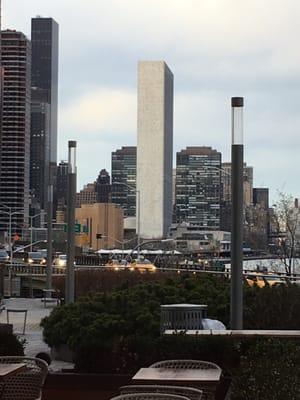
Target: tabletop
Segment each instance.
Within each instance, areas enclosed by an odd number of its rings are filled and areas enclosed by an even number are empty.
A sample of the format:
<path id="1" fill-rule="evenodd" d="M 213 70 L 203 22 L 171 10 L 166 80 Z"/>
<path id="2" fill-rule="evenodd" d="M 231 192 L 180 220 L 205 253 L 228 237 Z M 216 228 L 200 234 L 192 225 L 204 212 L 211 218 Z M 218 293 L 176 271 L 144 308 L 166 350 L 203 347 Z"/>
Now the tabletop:
<path id="1" fill-rule="evenodd" d="M 7 377 L 18 373 L 23 371 L 26 368 L 26 364 L 24 363 L 20 363 L 2 364 L 0 362 L 0 381 L 5 379 Z"/>
<path id="2" fill-rule="evenodd" d="M 142 368 L 134 375 L 133 380 L 141 380 L 146 381 L 150 380 L 157 381 L 170 381 L 193 382 L 219 382 L 221 375 L 221 370 L 217 369 L 183 369 L 161 368 L 153 368 Z"/>

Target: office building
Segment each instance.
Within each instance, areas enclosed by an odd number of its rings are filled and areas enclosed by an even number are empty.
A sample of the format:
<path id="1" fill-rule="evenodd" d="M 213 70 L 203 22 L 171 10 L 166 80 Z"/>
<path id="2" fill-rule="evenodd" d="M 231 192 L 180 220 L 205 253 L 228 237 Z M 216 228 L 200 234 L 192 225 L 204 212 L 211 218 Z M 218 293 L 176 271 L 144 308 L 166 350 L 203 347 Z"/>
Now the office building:
<path id="1" fill-rule="evenodd" d="M 243 175 L 243 187 L 244 205 L 249 206 L 253 201 L 253 195 L 252 197 L 253 189 L 253 167 L 249 166 L 244 162 Z M 231 162 L 223 162 L 222 165 L 221 179 L 222 181 L 222 201 L 229 203 L 231 203 Z"/>
<path id="2" fill-rule="evenodd" d="M 220 227 L 220 211 L 221 189 L 221 153 L 209 147 L 189 147 L 177 153 L 176 176 L 176 200 L 175 217 L 177 223 L 186 222 L 204 229 L 211 229 L 218 230 Z"/>
<path id="3" fill-rule="evenodd" d="M 47 201 L 47 186 L 49 170 L 48 168 L 50 160 L 50 107 L 49 103 L 39 101 L 35 96 L 37 94 L 35 90 L 31 90 L 32 97 L 31 108 L 31 121 L 30 154 L 30 183 L 31 197 L 35 199 L 41 209 L 45 209 Z"/>
<path id="4" fill-rule="evenodd" d="M 269 209 L 269 189 L 267 188 L 253 188 L 253 204 L 255 205 L 259 205 L 262 209 L 267 210 Z"/>
<path id="5" fill-rule="evenodd" d="M 31 75 L 31 85 L 37 93 L 36 96 L 41 103 L 49 103 L 50 107 L 50 162 L 56 164 L 57 160 L 57 111 L 58 89 L 58 25 L 54 19 L 50 18 L 35 17 L 31 21 L 32 62 Z"/>
<path id="6" fill-rule="evenodd" d="M 97 202 L 96 186 L 94 181 L 94 183 L 89 183 L 86 185 L 84 187 L 79 193 L 76 193 L 76 206 L 77 208 L 84 204 L 93 204 Z"/>
<path id="7" fill-rule="evenodd" d="M 137 150 L 137 187 L 140 197 L 140 233 L 143 238 L 159 239 L 167 236 L 172 222 L 172 164 L 173 142 L 173 75 L 164 61 L 140 61 L 138 67 L 138 127 Z"/>
<path id="8" fill-rule="evenodd" d="M 68 179 L 68 161 L 62 161 L 57 165 L 56 180 L 56 194 L 55 199 L 56 221 L 61 222 L 65 219 L 67 202 Z"/>
<path id="9" fill-rule="evenodd" d="M 111 202 L 111 190 L 110 177 L 108 172 L 104 169 L 102 169 L 99 174 L 95 183 L 96 185 L 96 189 L 95 187 L 96 193 L 96 197 L 97 203 L 106 203 Z"/>
<path id="10" fill-rule="evenodd" d="M 18 209 L 23 211 L 19 214 L 12 215 L 12 232 L 19 232 L 25 227 L 28 222 L 29 204 L 29 168 L 30 146 L 30 73 L 31 51 L 30 42 L 23 33 L 11 30 L 2 31 L 2 65 L 5 71 L 3 83 L 2 123 L 0 139 L 0 203 L 12 208 L 14 210 Z M 8 223 L 9 217 L 1 213 L 0 226 L 1 231 L 8 231 Z"/>
<path id="11" fill-rule="evenodd" d="M 106 249 L 118 248 L 122 247 L 123 235 L 123 210 L 115 204 L 109 203 L 96 203 L 94 204 L 83 204 L 80 208 L 76 208 L 75 214 L 76 222 L 80 224 L 83 234 L 77 236 L 76 243 L 79 246 L 85 246 L 96 250 L 101 248 Z M 97 234 L 102 236 L 97 240 Z"/>
<path id="12" fill-rule="evenodd" d="M 135 146 L 127 146 L 112 152 L 111 167 L 112 188 L 111 189 L 111 201 L 123 209 L 124 213 L 124 217 L 134 217 L 136 214 L 136 182 L 137 150 Z"/>

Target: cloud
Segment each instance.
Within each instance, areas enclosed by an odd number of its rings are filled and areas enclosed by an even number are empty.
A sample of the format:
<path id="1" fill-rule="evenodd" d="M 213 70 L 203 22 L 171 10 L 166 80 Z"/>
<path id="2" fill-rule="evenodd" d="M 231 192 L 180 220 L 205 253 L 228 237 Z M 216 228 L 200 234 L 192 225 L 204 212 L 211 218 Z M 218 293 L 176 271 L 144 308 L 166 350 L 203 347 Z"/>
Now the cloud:
<path id="1" fill-rule="evenodd" d="M 298 49 L 300 1 L 296 0 L 200 0 L 81 0 L 8 0 L 3 3 L 4 26 L 21 30 L 30 34 L 30 17 L 37 14 L 54 17 L 60 25 L 59 128 L 60 154 L 63 158 L 67 139 L 78 139 L 80 180 L 85 183 L 93 177 L 102 166 L 110 168 L 110 152 L 121 146 L 136 143 L 136 72 L 138 59 L 165 59 L 175 75 L 175 98 L 174 149 L 178 150 L 189 145 L 208 145 L 222 151 L 224 161 L 230 159 L 230 97 L 236 95 L 245 96 L 245 154 L 248 162 L 253 165 L 256 184 L 263 182 L 274 190 L 287 180 L 287 190 L 297 195 L 300 176 L 296 163 L 300 139 L 299 101 L 300 85 L 300 53 Z"/>
<path id="2" fill-rule="evenodd" d="M 100 136 L 105 136 L 107 132 L 115 132 L 117 136 L 119 133 L 133 134 L 136 129 L 136 94 L 128 91 L 114 89 L 96 88 L 94 91 L 88 92 L 62 107 L 60 115 L 60 121 L 62 128 L 67 127 L 77 136 L 83 133 L 85 138 L 89 140 L 89 134 L 97 131 Z"/>

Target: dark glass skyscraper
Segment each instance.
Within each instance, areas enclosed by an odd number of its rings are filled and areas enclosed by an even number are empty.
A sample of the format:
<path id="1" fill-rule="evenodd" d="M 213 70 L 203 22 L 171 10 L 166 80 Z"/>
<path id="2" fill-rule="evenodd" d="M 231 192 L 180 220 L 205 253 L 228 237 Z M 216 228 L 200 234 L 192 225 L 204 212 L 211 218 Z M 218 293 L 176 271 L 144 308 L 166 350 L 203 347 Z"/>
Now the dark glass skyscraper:
<path id="1" fill-rule="evenodd" d="M 55 175 L 57 159 L 57 103 L 58 81 L 58 24 L 51 18 L 36 17 L 32 19 L 31 31 L 32 47 L 32 57 L 31 80 L 32 93 L 31 114 L 31 138 L 30 161 L 30 187 L 32 195 L 39 204 L 41 209 L 46 209 L 47 203 L 46 193 L 51 171 L 51 182 L 55 185 Z"/>
<path id="2" fill-rule="evenodd" d="M 32 61 L 31 76 L 31 86 L 37 91 L 39 91 L 39 98 L 41 102 L 50 104 L 50 162 L 57 163 L 57 112 L 58 90 L 58 25 L 54 19 L 48 18 L 37 17 L 32 19 L 31 24 Z"/>
<path id="3" fill-rule="evenodd" d="M 23 213 L 12 215 L 12 225 L 13 231 L 21 231 L 28 221 L 29 201 L 29 167 L 30 145 L 30 71 L 31 52 L 30 43 L 23 33 L 10 30 L 1 31 L 2 39 L 2 65 L 5 72 L 3 82 L 2 125 L 0 139 L 0 202 L 2 206 L 5 205 L 13 210 L 24 209 Z M 8 216 L 0 213 L 0 230 L 8 231 Z"/>
<path id="4" fill-rule="evenodd" d="M 99 174 L 96 181 L 95 185 L 97 203 L 106 203 L 110 202 L 111 196 L 111 190 L 110 177 L 108 172 L 104 169 L 102 169 Z"/>
<path id="5" fill-rule="evenodd" d="M 112 184 L 112 195 L 111 193 L 112 202 L 120 206 L 124 211 L 124 217 L 135 216 L 136 212 L 136 174 L 137 152 L 135 146 L 129 146 L 127 147 L 123 147 L 112 153 L 112 166 L 111 170 Z M 120 184 L 115 184 L 115 182 L 122 183 Z"/>
<path id="6" fill-rule="evenodd" d="M 177 153 L 176 180 L 176 190 L 175 194 L 176 200 L 175 214 L 175 219 L 177 223 L 186 222 L 204 229 L 220 229 L 220 211 L 221 189 L 221 153 L 209 147 L 188 147 Z"/>

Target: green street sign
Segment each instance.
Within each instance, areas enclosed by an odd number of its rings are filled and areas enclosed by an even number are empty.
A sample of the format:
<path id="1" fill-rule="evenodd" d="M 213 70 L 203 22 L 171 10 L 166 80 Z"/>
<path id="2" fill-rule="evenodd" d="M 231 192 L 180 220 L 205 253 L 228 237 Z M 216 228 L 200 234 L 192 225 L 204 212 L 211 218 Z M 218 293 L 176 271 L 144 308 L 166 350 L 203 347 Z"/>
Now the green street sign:
<path id="1" fill-rule="evenodd" d="M 75 224 L 75 233 L 80 233 L 81 231 L 81 224 L 77 224 L 79 223 Z"/>
<path id="2" fill-rule="evenodd" d="M 75 230 L 74 228 L 75 233 L 80 233 L 81 231 L 81 224 L 77 223 L 75 225 Z M 68 231 L 67 224 L 64 224 L 64 232 L 67 232 Z"/>

